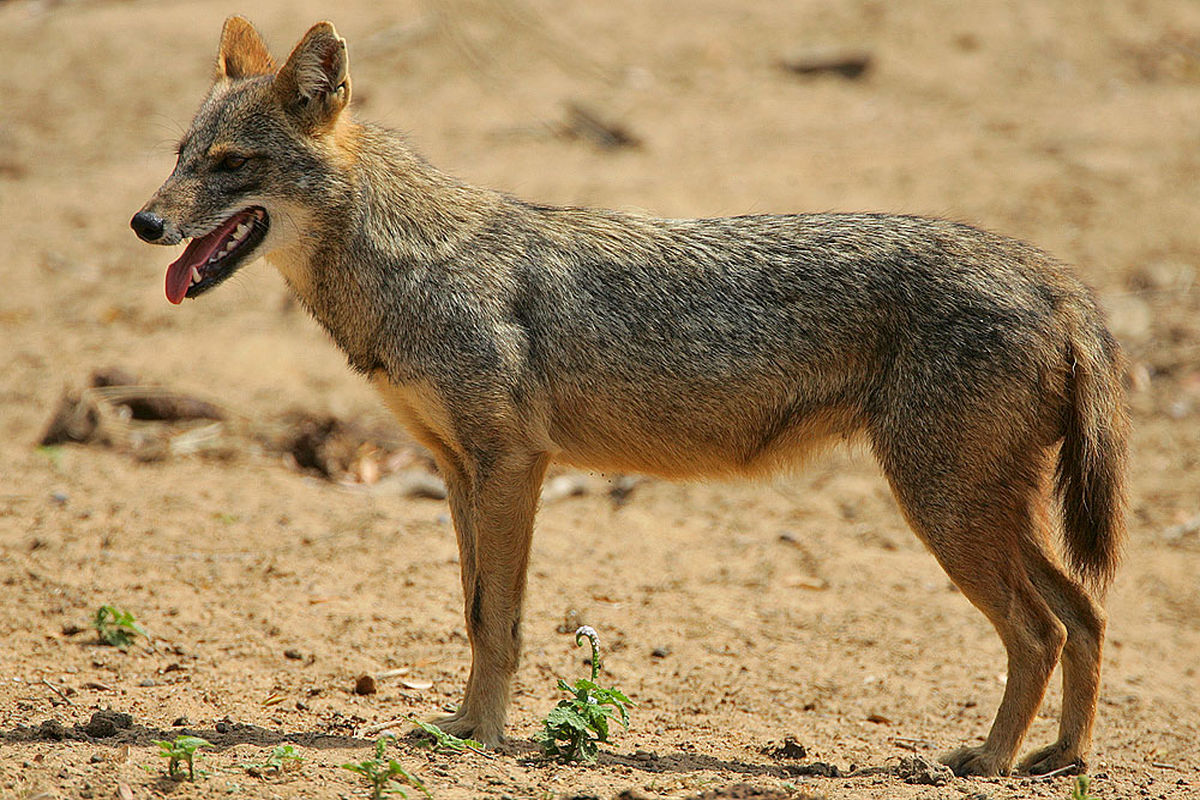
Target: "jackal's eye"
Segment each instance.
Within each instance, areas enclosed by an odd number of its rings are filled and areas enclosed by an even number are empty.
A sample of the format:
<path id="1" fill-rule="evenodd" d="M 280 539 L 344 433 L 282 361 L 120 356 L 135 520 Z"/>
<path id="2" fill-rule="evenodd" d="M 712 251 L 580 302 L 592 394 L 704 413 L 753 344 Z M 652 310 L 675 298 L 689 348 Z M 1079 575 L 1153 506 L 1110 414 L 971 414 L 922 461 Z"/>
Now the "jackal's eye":
<path id="1" fill-rule="evenodd" d="M 234 154 L 226 154 L 218 164 L 218 169 L 222 171 L 232 172 L 240 169 L 249 161 L 246 157 Z"/>

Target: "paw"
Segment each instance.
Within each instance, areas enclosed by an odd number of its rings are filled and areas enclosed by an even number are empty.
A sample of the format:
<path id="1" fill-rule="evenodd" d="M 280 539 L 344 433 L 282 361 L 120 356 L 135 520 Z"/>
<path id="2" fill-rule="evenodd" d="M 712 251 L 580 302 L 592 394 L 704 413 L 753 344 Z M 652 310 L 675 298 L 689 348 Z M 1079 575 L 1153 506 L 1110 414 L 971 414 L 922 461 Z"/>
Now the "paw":
<path id="1" fill-rule="evenodd" d="M 1083 774 L 1086 770 L 1086 761 L 1077 753 L 1059 742 L 1032 752 L 1019 762 L 1018 771 L 1025 774 L 1040 775 L 1072 767 L 1075 769 L 1068 774 Z"/>
<path id="2" fill-rule="evenodd" d="M 976 776 L 994 776 L 1008 773 L 1010 764 L 987 750 L 983 745 L 974 747 L 964 747 L 944 754 L 939 757 L 939 762 L 949 767 L 957 777 Z"/>
<path id="3" fill-rule="evenodd" d="M 456 713 L 432 720 L 432 724 L 444 731 L 460 738 L 473 739 L 489 747 L 496 747 L 502 739 L 503 723 L 493 723 L 489 724 L 474 717 L 460 710 Z"/>

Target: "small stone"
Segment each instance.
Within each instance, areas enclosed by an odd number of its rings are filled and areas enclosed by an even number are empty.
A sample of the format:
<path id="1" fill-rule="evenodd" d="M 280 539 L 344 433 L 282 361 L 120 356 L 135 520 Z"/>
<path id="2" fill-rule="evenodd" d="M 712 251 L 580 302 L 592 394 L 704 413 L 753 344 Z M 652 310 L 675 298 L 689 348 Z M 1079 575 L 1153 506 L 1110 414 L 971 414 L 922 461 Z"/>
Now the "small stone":
<path id="1" fill-rule="evenodd" d="M 185 716 L 180 716 L 175 719 L 172 723 L 172 727 L 184 727 L 190 725 L 189 719 Z"/>
<path id="2" fill-rule="evenodd" d="M 302 660 L 304 655 L 298 650 L 293 648 L 285 650 L 283 654 L 287 659 L 294 660 Z"/>
<path id="3" fill-rule="evenodd" d="M 546 483 L 542 491 L 542 502 L 548 504 L 566 498 L 586 495 L 590 487 L 586 476 L 572 473 L 557 476 Z"/>
<path id="4" fill-rule="evenodd" d="M 415 498 L 441 500 L 447 498 L 447 492 L 444 482 L 438 477 L 429 473 L 422 469 L 411 469 L 398 472 L 389 477 L 388 481 L 381 481 L 377 486 L 385 487 L 390 491 L 398 491 L 401 496 Z"/>
<path id="5" fill-rule="evenodd" d="M 369 674 L 364 674 L 357 679 L 354 689 L 355 694 L 362 695 L 371 695 L 377 693 L 377 685 L 374 677 Z"/>

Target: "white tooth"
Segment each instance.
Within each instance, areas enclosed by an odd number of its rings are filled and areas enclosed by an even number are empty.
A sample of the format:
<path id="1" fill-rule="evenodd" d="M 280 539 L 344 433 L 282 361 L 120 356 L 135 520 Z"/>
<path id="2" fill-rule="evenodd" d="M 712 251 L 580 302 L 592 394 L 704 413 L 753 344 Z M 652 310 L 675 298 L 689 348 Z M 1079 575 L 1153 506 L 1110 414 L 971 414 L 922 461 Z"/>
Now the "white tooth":
<path id="1" fill-rule="evenodd" d="M 241 223 L 237 228 L 235 232 L 235 238 L 239 240 L 245 237 L 245 235 L 249 232 L 250 228 L 249 223 Z"/>
<path id="2" fill-rule="evenodd" d="M 191 279 L 192 283 L 197 283 L 201 281 L 201 276 L 197 267 L 193 267 L 191 275 Z"/>

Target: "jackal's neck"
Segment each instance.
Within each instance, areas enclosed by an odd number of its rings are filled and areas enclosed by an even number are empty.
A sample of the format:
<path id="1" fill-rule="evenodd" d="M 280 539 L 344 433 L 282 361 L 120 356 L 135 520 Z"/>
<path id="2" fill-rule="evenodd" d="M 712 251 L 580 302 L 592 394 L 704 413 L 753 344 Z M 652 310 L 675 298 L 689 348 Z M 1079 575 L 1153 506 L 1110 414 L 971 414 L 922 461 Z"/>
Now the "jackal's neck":
<path id="1" fill-rule="evenodd" d="M 312 315 L 328 330 L 355 368 L 367 373 L 380 369 L 381 331 L 396 333 L 396 325 L 418 324 L 420 300 L 410 290 L 429 264 L 450 262 L 464 243 L 493 221 L 500 207 L 509 201 L 499 193 L 466 185 L 427 163 L 396 134 L 366 124 L 341 133 L 337 141 L 338 188 L 323 197 L 321 206 L 305 209 L 313 224 L 298 246 L 304 251 L 285 261 L 282 252 L 271 257 Z M 396 307 L 407 308 L 405 319 L 397 319 Z"/>
<path id="2" fill-rule="evenodd" d="M 397 262 L 418 262 L 443 258 L 461 242 L 473 235 L 494 217 L 497 207 L 507 201 L 499 193 L 465 184 L 436 168 L 411 149 L 403 139 L 393 132 L 367 125 L 358 126 L 350 151 L 353 155 L 357 193 L 355 204 L 361 230 L 358 245 L 380 251 L 381 256 Z"/>

